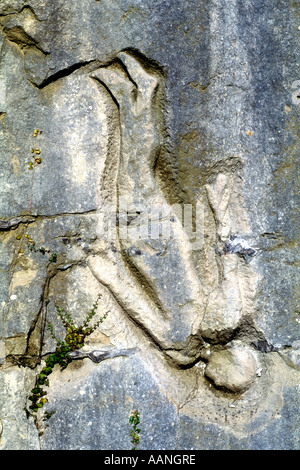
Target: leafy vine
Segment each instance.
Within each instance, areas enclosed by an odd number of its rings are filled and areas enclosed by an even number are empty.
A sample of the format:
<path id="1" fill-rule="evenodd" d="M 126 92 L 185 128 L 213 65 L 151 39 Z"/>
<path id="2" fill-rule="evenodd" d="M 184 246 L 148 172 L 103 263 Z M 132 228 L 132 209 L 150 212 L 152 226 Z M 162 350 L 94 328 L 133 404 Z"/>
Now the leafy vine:
<path id="1" fill-rule="evenodd" d="M 90 325 L 91 320 L 95 317 L 98 308 L 99 302 L 102 296 L 99 294 L 91 310 L 87 313 L 83 322 L 80 326 L 77 326 L 69 313 L 65 312 L 64 307 L 55 306 L 56 312 L 64 327 L 66 332 L 64 340 L 57 338 L 54 332 L 53 324 L 49 321 L 48 326 L 51 337 L 56 340 L 57 344 L 55 351 L 49 355 L 45 361 L 45 365 L 41 371 L 37 375 L 35 385 L 31 392 L 29 399 L 31 403 L 29 410 L 25 409 L 27 415 L 33 416 L 35 423 L 41 434 L 40 425 L 37 414 L 39 410 L 48 402 L 47 393 L 44 387 L 49 385 L 49 376 L 53 371 L 54 366 L 58 364 L 62 370 L 66 368 L 72 359 L 67 355 L 72 351 L 78 350 L 83 347 L 85 338 L 92 334 L 96 329 L 104 320 L 107 316 L 109 312 L 107 312 L 96 322 L 92 325 Z M 46 412 L 42 418 L 43 421 L 49 419 L 54 412 Z"/>
<path id="2" fill-rule="evenodd" d="M 131 412 L 129 419 L 129 423 L 132 427 L 131 432 L 130 430 L 130 435 L 132 439 L 131 442 L 133 446 L 131 450 L 136 450 L 140 440 L 139 436 L 140 430 L 138 426 L 140 422 L 140 412 L 137 410 L 135 410 Z"/>

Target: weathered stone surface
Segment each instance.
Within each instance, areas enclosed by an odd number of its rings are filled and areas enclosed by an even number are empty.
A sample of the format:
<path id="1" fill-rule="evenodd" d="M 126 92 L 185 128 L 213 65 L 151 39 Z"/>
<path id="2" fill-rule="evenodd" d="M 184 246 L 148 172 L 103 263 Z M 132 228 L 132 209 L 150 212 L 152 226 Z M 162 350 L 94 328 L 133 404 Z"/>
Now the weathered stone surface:
<path id="1" fill-rule="evenodd" d="M 300 341 L 298 340 L 299 341 L 294 341 L 291 345 L 291 347 L 286 349 L 281 352 L 280 353 L 281 357 L 286 361 L 289 366 L 294 368 L 298 370 L 300 369 Z"/>
<path id="2" fill-rule="evenodd" d="M 73 372 L 71 381 L 69 374 L 59 373 L 52 378 L 47 409 L 57 411 L 51 418 L 41 440 L 43 450 L 55 449 L 64 450 L 112 450 L 116 449 L 127 450 L 132 448 L 130 433 L 129 416 L 133 409 L 144 409 L 140 437 L 140 447 L 144 449 L 172 449 L 176 448 L 177 412 L 176 406 L 159 389 L 158 385 L 137 356 L 109 359 L 96 366 L 91 366 L 86 358 Z M 79 436 L 76 430 L 84 428 L 85 432 Z"/>
<path id="3" fill-rule="evenodd" d="M 299 115 L 299 83 L 296 4 L 288 0 L 206 1 L 134 0 L 68 1 L 2 0 L 0 6 L 0 371 L 0 449 L 130 449 L 128 418 L 132 408 L 141 411 L 141 447 L 147 449 L 299 449 L 299 310 L 297 304 L 298 259 L 297 134 Z M 108 317 L 88 339 L 81 353 L 62 373 L 58 368 L 51 375 L 46 408 L 56 410 L 42 436 L 24 411 L 35 377 L 57 345 L 46 326 L 51 321 L 58 336 L 63 339 L 65 330 L 57 316 L 56 305 L 64 306 L 79 325 L 100 292 L 102 296 L 101 312 L 109 311 Z M 42 160 L 31 172 L 27 166 L 38 146 Z M 97 364 L 90 359 L 98 350 L 115 352 Z M 109 433 L 112 416 L 115 422 L 113 437 Z M 130 351 L 132 355 L 118 356 L 117 351 Z M 35 140 L 32 129 L 42 130 Z"/>
<path id="4" fill-rule="evenodd" d="M 241 394 L 234 394 L 214 389 L 213 385 L 199 389 L 180 411 L 179 420 L 178 448 L 201 450 L 270 450 L 299 449 L 299 434 L 291 430 L 296 429 L 299 418 L 297 410 L 300 398 L 297 374 L 281 360 L 278 354 L 269 354 L 259 353 L 258 360 L 260 364 L 260 369 L 256 379 L 250 387 Z M 212 405 L 214 401 L 216 406 Z"/>
<path id="5" fill-rule="evenodd" d="M 205 375 L 212 380 L 215 386 L 226 389 L 233 392 L 241 392 L 250 386 L 253 382 L 258 374 L 259 366 L 255 353 L 242 345 L 234 345 L 228 344 L 227 348 L 213 352 L 209 358 L 209 362 L 205 369 Z"/>
<path id="6" fill-rule="evenodd" d="M 293 388 L 285 388 L 283 395 L 283 402 L 281 409 L 281 415 L 265 426 L 261 426 L 263 419 L 261 417 L 261 423 L 256 422 L 257 428 L 253 427 L 249 432 L 248 436 L 240 437 L 236 436 L 233 430 L 226 426 L 222 428 L 213 422 L 204 424 L 197 422 L 189 417 L 183 416 L 180 422 L 180 435 L 178 440 L 180 449 L 189 450 L 189 449 L 198 450 L 276 450 L 299 449 L 299 435 L 293 431 L 298 425 L 299 393 Z"/>
<path id="7" fill-rule="evenodd" d="M 26 402 L 28 391 L 34 384 L 34 371 L 10 367 L 0 371 L 0 411 L 1 415 L 0 432 L 0 450 L 38 450 L 40 447 L 37 431 L 32 419 L 27 419 L 24 409 Z"/>

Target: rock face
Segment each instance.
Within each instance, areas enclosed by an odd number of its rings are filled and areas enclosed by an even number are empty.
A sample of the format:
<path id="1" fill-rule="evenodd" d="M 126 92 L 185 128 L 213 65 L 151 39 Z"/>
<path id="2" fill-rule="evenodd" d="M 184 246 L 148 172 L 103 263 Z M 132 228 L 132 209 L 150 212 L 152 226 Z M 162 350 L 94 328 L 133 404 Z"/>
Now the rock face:
<path id="1" fill-rule="evenodd" d="M 131 449 L 129 416 L 134 409 L 141 414 L 139 449 L 298 449 L 300 445 L 299 426 L 299 311 L 297 305 L 297 156 L 300 83 L 296 57 L 297 45 L 296 5 L 288 1 L 239 1 L 100 0 L 68 1 L 2 0 L 0 7 L 0 241 L 0 449 L 77 449 Z M 77 341 L 65 368 L 51 364 L 42 405 L 35 414 L 29 406 L 37 377 L 60 351 L 57 338 Z M 81 342 L 93 316 L 99 326 Z M 100 314 L 90 308 L 101 293 Z M 98 316 L 110 312 L 102 323 Z"/>
<path id="2" fill-rule="evenodd" d="M 220 351 L 217 351 L 212 354 L 205 369 L 205 375 L 212 380 L 216 387 L 223 388 L 232 392 L 241 392 L 248 388 L 254 381 L 256 377 L 260 373 L 258 363 L 254 353 L 247 348 L 231 345 L 229 345 Z"/>

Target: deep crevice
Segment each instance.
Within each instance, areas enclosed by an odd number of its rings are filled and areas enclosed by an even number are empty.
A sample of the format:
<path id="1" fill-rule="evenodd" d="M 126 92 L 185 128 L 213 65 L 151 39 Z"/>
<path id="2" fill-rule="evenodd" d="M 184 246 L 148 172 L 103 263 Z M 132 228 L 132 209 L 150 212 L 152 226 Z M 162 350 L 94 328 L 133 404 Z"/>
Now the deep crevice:
<path id="1" fill-rule="evenodd" d="M 135 264 L 128 254 L 128 250 L 121 250 L 121 255 L 124 262 L 129 268 L 132 273 L 136 279 L 139 285 L 145 285 L 145 292 L 151 300 L 154 303 L 161 313 L 164 319 L 168 320 L 168 315 L 156 291 L 149 278 L 147 278 Z"/>
<path id="2" fill-rule="evenodd" d="M 130 313 L 130 309 L 127 308 L 119 297 L 113 291 L 108 283 L 106 283 L 96 275 L 93 269 L 92 269 L 90 265 L 89 267 L 92 273 L 97 280 L 102 285 L 107 289 L 114 299 L 119 307 L 125 312 L 128 319 L 141 331 L 145 334 L 147 338 L 151 340 L 151 341 L 157 348 L 161 353 L 165 352 L 161 345 L 159 343 L 152 335 L 143 324 L 136 320 L 132 314 Z"/>
<path id="3" fill-rule="evenodd" d="M 96 63 L 99 65 L 97 60 L 93 59 L 92 60 L 76 63 L 63 69 L 58 71 L 46 78 L 43 82 L 39 84 L 35 84 L 33 83 L 38 89 L 42 89 L 58 80 L 68 76 L 72 74 L 74 72 L 92 63 Z"/>
<path id="4" fill-rule="evenodd" d="M 102 85 L 109 95 L 118 109 L 119 111 L 119 104 L 117 100 L 113 94 L 110 89 L 105 83 L 105 82 L 100 79 L 96 77 L 90 77 L 94 80 Z"/>

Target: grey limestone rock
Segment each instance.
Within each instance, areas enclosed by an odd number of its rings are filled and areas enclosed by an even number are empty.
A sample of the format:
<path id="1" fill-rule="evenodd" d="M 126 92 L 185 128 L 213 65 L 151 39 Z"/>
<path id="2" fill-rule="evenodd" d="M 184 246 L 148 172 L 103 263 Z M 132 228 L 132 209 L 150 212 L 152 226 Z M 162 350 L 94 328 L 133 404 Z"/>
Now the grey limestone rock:
<path id="1" fill-rule="evenodd" d="M 170 0 L 86 0 L 80 1 L 1 0 L 0 7 L 0 371 L 0 449 L 130 449 L 128 419 L 133 408 L 141 412 L 141 449 L 299 449 L 299 345 L 300 321 L 296 286 L 299 282 L 298 171 L 299 72 L 298 57 L 296 2 L 267 0 L 228 1 Z M 83 323 L 99 292 L 102 296 L 99 307 L 110 314 L 87 339 L 83 348 L 70 354 L 71 362 L 63 371 L 57 365 L 48 379 L 46 411 L 56 411 L 42 434 L 24 410 L 36 379 L 50 354 L 56 351 L 57 343 L 46 326 L 50 322 L 61 341 L 66 333 L 55 306 L 64 306 L 77 326 Z M 112 416 L 115 420 L 114 438 L 107 438 Z M 43 423 L 42 408 L 38 416 Z"/>

